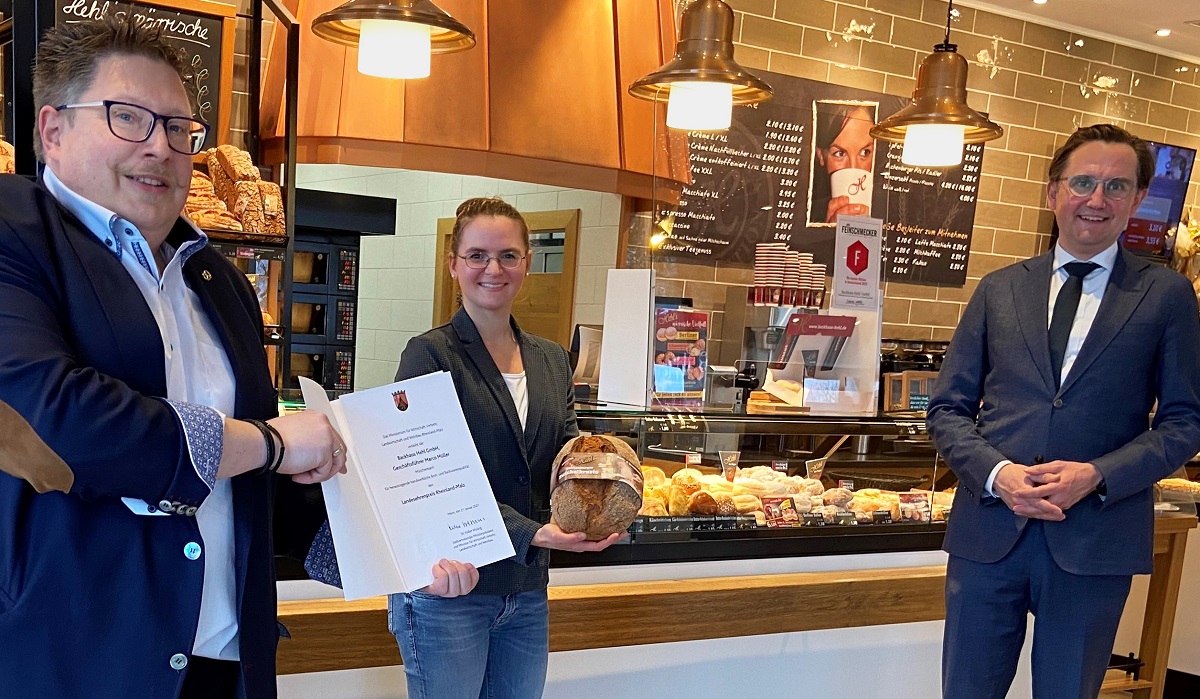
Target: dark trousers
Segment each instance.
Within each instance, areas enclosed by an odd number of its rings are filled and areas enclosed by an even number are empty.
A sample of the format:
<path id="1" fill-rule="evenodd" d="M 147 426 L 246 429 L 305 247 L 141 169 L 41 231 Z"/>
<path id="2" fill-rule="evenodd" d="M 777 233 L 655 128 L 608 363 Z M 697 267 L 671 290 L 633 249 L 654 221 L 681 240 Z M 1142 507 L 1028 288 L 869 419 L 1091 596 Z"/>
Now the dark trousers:
<path id="1" fill-rule="evenodd" d="M 186 669 L 183 687 L 178 699 L 237 699 L 243 695 L 241 689 L 240 662 L 218 660 L 197 656 L 191 656 Z"/>
<path id="2" fill-rule="evenodd" d="M 1032 665 L 1034 699 L 1096 699 L 1110 656 L 1132 576 L 1083 576 L 1065 572 L 1055 562 L 1046 544 L 1042 522 L 1030 519 L 1012 551 L 1001 561 L 987 565 L 950 555 L 946 584 L 946 621 L 943 646 L 942 673 L 943 699 L 1004 699 L 1014 677 L 1026 631 L 1028 613 L 1034 614 Z"/>

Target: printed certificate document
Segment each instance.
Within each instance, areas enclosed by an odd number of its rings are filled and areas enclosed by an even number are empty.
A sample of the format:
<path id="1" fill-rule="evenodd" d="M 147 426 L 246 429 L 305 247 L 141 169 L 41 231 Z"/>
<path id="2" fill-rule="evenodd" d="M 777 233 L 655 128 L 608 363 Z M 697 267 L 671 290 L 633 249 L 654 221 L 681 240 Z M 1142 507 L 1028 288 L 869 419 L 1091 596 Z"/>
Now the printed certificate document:
<path id="1" fill-rule="evenodd" d="M 439 372 L 343 396 L 331 403 L 319 384 L 300 378 L 306 406 L 327 415 L 347 445 L 348 472 L 322 484 L 345 595 L 348 600 L 418 589 L 432 583 L 432 567 L 443 557 L 482 566 L 515 555 L 492 490 L 476 450 L 449 373 Z"/>

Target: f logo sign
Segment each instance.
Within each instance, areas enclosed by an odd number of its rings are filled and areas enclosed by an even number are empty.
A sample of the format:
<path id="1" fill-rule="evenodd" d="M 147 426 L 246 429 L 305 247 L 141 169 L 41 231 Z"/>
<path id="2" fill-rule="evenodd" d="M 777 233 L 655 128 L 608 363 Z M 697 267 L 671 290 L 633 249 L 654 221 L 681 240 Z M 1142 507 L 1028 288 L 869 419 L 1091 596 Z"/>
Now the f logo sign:
<path id="1" fill-rule="evenodd" d="M 866 246 L 860 241 L 856 241 L 847 248 L 847 267 L 854 275 L 860 275 L 868 268 L 869 252 Z"/>

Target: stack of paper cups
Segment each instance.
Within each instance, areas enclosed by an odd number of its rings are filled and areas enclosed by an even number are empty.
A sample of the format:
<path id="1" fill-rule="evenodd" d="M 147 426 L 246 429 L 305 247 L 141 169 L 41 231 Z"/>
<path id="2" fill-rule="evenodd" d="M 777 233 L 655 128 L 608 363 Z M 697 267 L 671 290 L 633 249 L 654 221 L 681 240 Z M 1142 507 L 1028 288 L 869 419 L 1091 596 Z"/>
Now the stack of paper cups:
<path id="1" fill-rule="evenodd" d="M 783 305 L 790 306 L 797 306 L 801 284 L 802 264 L 801 259 L 802 253 L 792 251 L 788 251 L 785 275 L 784 293 L 782 301 Z"/>
<path id="2" fill-rule="evenodd" d="M 779 305 L 785 280 L 788 252 L 786 243 L 758 243 L 755 250 L 754 287 L 750 301 L 756 305 Z"/>
<path id="3" fill-rule="evenodd" d="M 811 306 L 818 309 L 824 306 L 825 291 L 826 265 L 822 264 L 815 264 L 810 266 L 812 273 L 810 279 L 811 283 L 812 297 Z"/>

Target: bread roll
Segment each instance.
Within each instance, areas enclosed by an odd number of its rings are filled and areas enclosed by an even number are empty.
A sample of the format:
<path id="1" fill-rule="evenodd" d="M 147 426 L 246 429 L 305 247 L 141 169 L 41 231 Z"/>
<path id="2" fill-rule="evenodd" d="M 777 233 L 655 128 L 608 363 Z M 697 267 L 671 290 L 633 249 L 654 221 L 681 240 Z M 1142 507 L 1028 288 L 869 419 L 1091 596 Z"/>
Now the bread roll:
<path id="1" fill-rule="evenodd" d="M 689 498 L 687 508 L 689 514 L 704 515 L 713 515 L 717 514 L 717 504 L 713 496 L 710 493 L 700 490 L 693 493 Z"/>
<path id="2" fill-rule="evenodd" d="M 683 469 L 675 474 L 672 478 L 668 503 L 668 512 L 674 516 L 683 516 L 690 513 L 688 504 L 690 496 L 701 489 L 701 484 L 698 476 L 699 472 L 693 469 Z"/>
<path id="3" fill-rule="evenodd" d="M 822 498 L 825 505 L 831 505 L 837 507 L 844 508 L 854 499 L 854 493 L 848 489 L 842 488 L 834 488 L 823 492 Z"/>
<path id="4" fill-rule="evenodd" d="M 588 540 L 601 540 L 614 533 L 625 532 L 642 507 L 642 479 L 637 456 L 623 441 L 612 437 L 596 435 L 576 438 L 568 442 L 555 458 L 552 473 L 551 508 L 554 521 L 567 533 L 585 532 Z M 597 470 L 598 475 L 560 480 L 560 475 L 569 476 L 571 469 Z M 581 461 L 592 454 L 605 455 L 588 462 Z"/>
<path id="5" fill-rule="evenodd" d="M 713 495 L 717 508 L 717 515 L 735 515 L 738 511 L 732 495 L 725 493 L 718 493 Z"/>
<path id="6" fill-rule="evenodd" d="M 641 466 L 644 484 L 644 489 L 660 486 L 666 483 L 667 479 L 664 471 L 660 468 L 652 466 Z"/>
<path id="7" fill-rule="evenodd" d="M 762 511 L 763 507 L 760 499 L 753 495 L 745 494 L 731 496 L 737 512 L 741 514 L 748 514 L 757 511 Z"/>
<path id="8" fill-rule="evenodd" d="M 668 514 L 665 505 L 661 500 L 654 499 L 652 500 L 644 500 L 643 504 L 638 513 L 641 516 L 662 517 Z"/>

